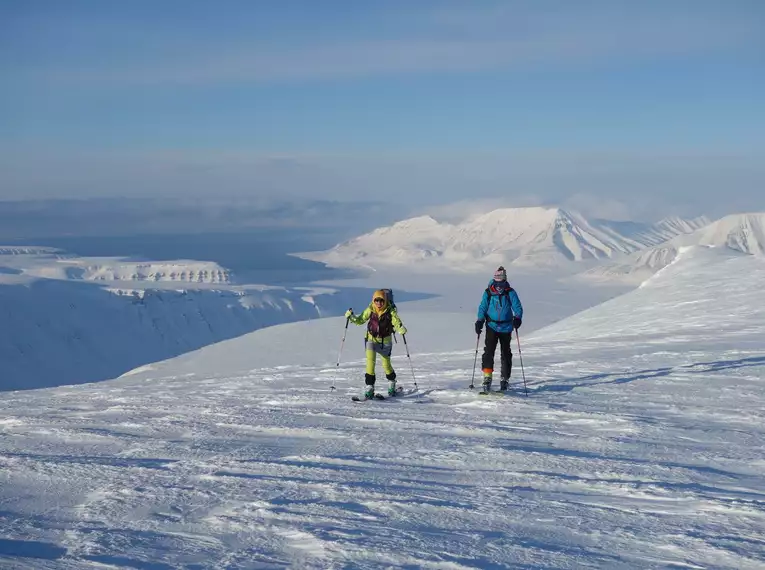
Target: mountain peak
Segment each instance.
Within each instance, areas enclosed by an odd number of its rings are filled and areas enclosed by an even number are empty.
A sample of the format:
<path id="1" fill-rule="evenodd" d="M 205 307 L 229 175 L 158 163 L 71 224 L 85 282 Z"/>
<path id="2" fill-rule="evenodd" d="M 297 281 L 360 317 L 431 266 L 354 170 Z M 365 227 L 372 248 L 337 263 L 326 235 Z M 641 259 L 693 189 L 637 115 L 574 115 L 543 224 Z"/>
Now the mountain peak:
<path id="1" fill-rule="evenodd" d="M 757 255 L 765 255 L 765 213 L 744 213 L 726 216 L 699 230 L 699 244 L 720 247 L 725 247 L 745 253 Z"/>
<path id="2" fill-rule="evenodd" d="M 410 218 L 396 222 L 393 224 L 392 228 L 432 228 L 441 224 L 429 215 L 422 215 L 416 217 Z"/>

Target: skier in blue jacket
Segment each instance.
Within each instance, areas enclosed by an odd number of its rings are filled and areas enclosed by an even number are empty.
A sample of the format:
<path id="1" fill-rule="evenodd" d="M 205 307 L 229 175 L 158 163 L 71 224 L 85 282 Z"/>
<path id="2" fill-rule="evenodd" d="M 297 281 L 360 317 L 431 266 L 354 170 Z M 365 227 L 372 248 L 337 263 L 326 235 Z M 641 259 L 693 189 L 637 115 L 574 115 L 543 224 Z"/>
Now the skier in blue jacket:
<path id="1" fill-rule="evenodd" d="M 501 350 L 501 373 L 500 390 L 507 390 L 512 366 L 512 355 L 510 346 L 512 331 L 522 325 L 523 310 L 520 300 L 515 290 L 509 285 L 505 268 L 501 266 L 494 273 L 493 278 L 484 292 L 477 313 L 477 319 L 475 325 L 476 334 L 480 336 L 484 323 L 487 322 L 485 346 L 482 358 L 483 383 L 482 388 L 485 392 L 490 391 L 493 375 L 495 351 L 498 342 Z"/>

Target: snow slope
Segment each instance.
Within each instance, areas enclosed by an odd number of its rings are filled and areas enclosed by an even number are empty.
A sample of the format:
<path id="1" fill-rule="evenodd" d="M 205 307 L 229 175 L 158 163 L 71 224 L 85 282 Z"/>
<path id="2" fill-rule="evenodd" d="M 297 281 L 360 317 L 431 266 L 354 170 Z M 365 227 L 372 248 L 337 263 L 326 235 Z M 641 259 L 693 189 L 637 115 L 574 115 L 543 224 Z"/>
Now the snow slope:
<path id="1" fill-rule="evenodd" d="M 0 404 L 0 564 L 4 568 L 398 568 L 672 568 L 761 569 L 765 564 L 765 309 L 758 292 L 765 279 L 765 259 L 753 256 L 728 257 L 710 248 L 691 248 L 641 288 L 527 336 L 521 336 L 529 398 L 522 396 L 516 344 L 513 396 L 481 398 L 467 389 L 476 352 L 472 346 L 445 352 L 439 347 L 464 330 L 462 321 L 449 324 L 449 315 L 412 314 L 408 319 L 410 360 L 399 343 L 393 359 L 403 386 L 420 390 L 395 401 L 352 403 L 348 396 L 361 390 L 363 367 L 361 329 L 351 328 L 337 368 L 343 319 L 326 319 L 275 327 L 159 364 L 107 383 L 5 394 Z"/>
<path id="2" fill-rule="evenodd" d="M 110 290 L 92 284 L 41 279 L 31 283 L 0 286 L 0 309 L 3 315 L 3 325 L 0 329 L 0 390 L 36 388 L 109 379 L 143 364 L 165 359 L 274 324 L 341 313 L 341 308 L 332 295 L 309 296 L 306 291 L 274 287 L 259 289 L 253 288 L 194 290 Z"/>
<path id="3" fill-rule="evenodd" d="M 0 252 L 0 390 L 28 389 L 109 379 L 142 365 L 171 357 L 276 324 L 342 314 L 350 300 L 368 302 L 368 289 L 343 288 L 344 299 L 338 295 L 340 288 L 306 286 L 293 288 L 261 285 L 236 285 L 229 283 L 228 272 L 219 266 L 204 262 L 132 263 L 73 257 L 45 249 L 21 250 Z M 402 301 L 413 296 L 402 294 Z"/>
<path id="4" fill-rule="evenodd" d="M 498 209 L 458 224 L 441 223 L 428 216 L 405 220 L 342 243 L 327 251 L 297 254 L 301 257 L 340 267 L 349 266 L 377 267 L 416 264 L 417 268 L 445 268 L 469 270 L 488 264 L 510 263 L 520 266 L 557 266 L 572 261 L 607 259 L 655 245 L 680 234 L 692 231 L 708 223 L 706 217 L 687 221 L 679 218 L 666 219 L 654 225 L 612 222 L 601 220 L 590 222 L 579 214 L 555 208 L 532 207 Z"/>

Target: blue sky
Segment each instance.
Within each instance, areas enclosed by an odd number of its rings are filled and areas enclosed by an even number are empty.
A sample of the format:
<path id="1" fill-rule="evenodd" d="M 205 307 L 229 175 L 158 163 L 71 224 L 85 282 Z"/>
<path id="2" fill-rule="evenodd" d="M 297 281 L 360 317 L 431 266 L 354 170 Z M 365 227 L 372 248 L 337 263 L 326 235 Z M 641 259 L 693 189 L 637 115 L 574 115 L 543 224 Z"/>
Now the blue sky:
<path id="1" fill-rule="evenodd" d="M 226 193 L 234 195 L 325 196 L 342 200 L 385 195 L 419 206 L 460 200 L 470 195 L 511 205 L 557 202 L 611 217 L 652 216 L 661 212 L 686 214 L 765 209 L 765 68 L 765 4 L 756 0 L 704 1 L 427 1 L 135 1 L 131 2 L 6 0 L 0 3 L 0 140 L 1 198 Z"/>

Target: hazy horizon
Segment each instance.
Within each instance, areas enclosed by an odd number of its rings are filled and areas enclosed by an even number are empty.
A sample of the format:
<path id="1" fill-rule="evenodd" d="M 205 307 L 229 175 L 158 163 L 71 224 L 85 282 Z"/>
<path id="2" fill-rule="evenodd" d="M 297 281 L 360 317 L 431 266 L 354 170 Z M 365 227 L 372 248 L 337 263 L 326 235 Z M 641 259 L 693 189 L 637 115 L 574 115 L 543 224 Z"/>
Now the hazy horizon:
<path id="1" fill-rule="evenodd" d="M 0 199 L 151 197 L 196 200 L 213 195 L 262 199 L 380 201 L 407 212 L 475 198 L 513 206 L 558 204 L 594 217 L 647 220 L 664 214 L 719 217 L 725 214 L 765 209 L 765 114 L 762 103 L 765 81 L 765 5 L 747 0 L 689 2 L 552 2 L 493 1 L 471 4 L 451 0 L 370 4 L 343 1 L 274 3 L 229 2 L 225 9 L 208 2 L 127 3 L 59 2 L 44 0 L 32 3 L 13 1 L 0 5 L 0 71 L 5 78 L 0 103 Z"/>

